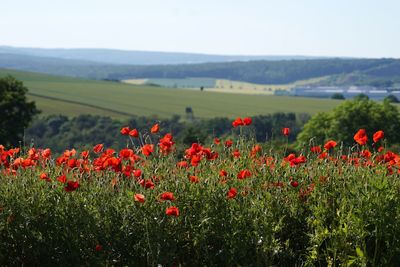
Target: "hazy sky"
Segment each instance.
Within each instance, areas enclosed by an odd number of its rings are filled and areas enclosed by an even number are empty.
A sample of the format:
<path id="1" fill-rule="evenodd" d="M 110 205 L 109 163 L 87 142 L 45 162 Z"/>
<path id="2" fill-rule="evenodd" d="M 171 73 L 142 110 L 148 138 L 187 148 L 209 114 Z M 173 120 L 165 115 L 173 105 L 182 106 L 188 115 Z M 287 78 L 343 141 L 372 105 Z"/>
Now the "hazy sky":
<path id="1" fill-rule="evenodd" d="M 65 48 L 88 47 L 114 48 L 132 50 L 197 52 L 202 53 L 225 54 L 299 55 L 349 56 L 360 57 L 400 57 L 400 0 L 111 0 L 0 0 L 0 45 L 6 45 L 30 47 L 61 47 Z"/>

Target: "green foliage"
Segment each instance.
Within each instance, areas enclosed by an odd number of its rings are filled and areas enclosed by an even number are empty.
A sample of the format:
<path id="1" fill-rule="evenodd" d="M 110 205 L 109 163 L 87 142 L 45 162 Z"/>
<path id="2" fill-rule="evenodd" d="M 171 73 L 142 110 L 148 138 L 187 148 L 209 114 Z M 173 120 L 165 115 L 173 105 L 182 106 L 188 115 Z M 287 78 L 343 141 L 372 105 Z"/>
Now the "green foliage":
<path id="1" fill-rule="evenodd" d="M 390 103 L 399 103 L 399 101 L 397 97 L 391 94 L 389 95 L 386 97 L 385 97 L 384 101 L 388 101 Z"/>
<path id="2" fill-rule="evenodd" d="M 57 152 L 62 153 L 66 148 L 89 147 L 99 143 L 119 149 L 126 146 L 126 142 L 114 137 L 119 134 L 121 125 L 126 125 L 132 128 L 143 129 L 149 129 L 153 124 L 159 120 L 157 117 L 134 117 L 122 123 L 119 121 L 106 117 L 83 115 L 71 118 L 62 115 L 58 116 L 52 116 L 37 118 L 26 131 L 26 141 L 37 147 L 48 147 Z M 223 137 L 231 134 L 232 130 L 231 120 L 227 118 L 221 118 L 205 119 L 190 121 L 182 121 L 179 116 L 175 116 L 168 119 L 163 119 L 160 123 L 162 128 L 173 134 L 178 143 L 189 145 L 194 142 L 204 143 L 211 140 L 215 137 Z M 253 121 L 254 135 L 257 141 L 264 142 L 265 140 L 278 139 L 281 137 L 281 129 L 285 127 L 291 128 L 291 133 L 289 137 L 289 141 L 294 141 L 301 128 L 309 118 L 306 114 L 282 113 L 275 113 L 270 115 L 253 117 Z"/>
<path id="3" fill-rule="evenodd" d="M 249 154 L 254 143 L 242 134 L 239 138 L 235 135 L 233 147 L 211 146 L 220 156 L 214 160 L 203 159 L 199 166 L 187 168 L 176 168 L 177 159 L 172 155 L 166 156 L 156 152 L 142 161 L 121 160 L 121 167 L 132 166 L 143 171 L 141 178 L 153 179 L 155 186 L 147 189 L 140 185 L 140 180 L 112 168 L 87 172 L 77 167 L 60 166 L 52 160 L 39 161 L 35 167 L 16 168 L 16 176 L 6 174 L 6 167 L 0 164 L 0 264 L 6 266 L 26 265 L 31 266 L 124 266 L 128 265 L 151 266 L 274 266 L 396 266 L 400 264 L 400 195 L 400 179 L 397 173 L 390 175 L 386 163 L 381 164 L 379 158 L 385 154 L 374 153 L 371 158 L 359 158 L 359 164 L 344 160 L 341 153 L 330 152 L 332 159 L 320 160 L 317 155 L 307 155 L 307 162 L 292 167 L 283 158 L 285 152 L 276 150 L 264 150 L 256 159 Z M 65 185 L 55 178 L 65 172 L 69 179 L 79 179 L 80 187 L 75 191 L 67 193 L 64 189 Z M 179 217 L 166 216 L 165 209 L 173 205 L 179 208 Z M 246 168 L 251 171 L 251 177 L 241 180 L 236 177 L 239 171 Z M 173 192 L 175 200 L 161 201 L 159 196 L 165 192 Z M 87 165 L 92 166 L 100 158 L 91 152 Z M 227 192 L 233 186 L 239 193 L 233 198 L 227 198 Z M 145 195 L 145 203 L 135 202 L 134 197 L 138 193 Z M 219 173 L 223 169 L 228 170 L 228 175 L 222 183 Z M 42 172 L 49 173 L 50 180 L 46 181 L 38 177 Z M 187 178 L 191 175 L 198 175 L 199 183 L 193 183 Z M 242 153 L 241 158 L 232 158 L 232 152 L 237 149 Z M 133 146 L 134 152 L 139 153 L 141 147 Z M 272 157 L 272 161 L 265 163 L 266 157 Z M 299 182 L 297 186 L 292 186 L 291 181 Z M 376 164 L 366 166 L 370 160 Z M 357 155 L 357 151 L 351 151 L 352 156 Z M 15 156 L 27 157 L 24 153 Z"/>
<path id="4" fill-rule="evenodd" d="M 28 102 L 26 98 L 26 94 L 28 90 L 23 84 L 23 83 L 10 76 L 8 76 L 0 79 L 0 142 L 5 145 L 17 145 L 18 141 L 22 140 L 25 128 L 27 127 L 35 115 L 39 113 L 34 102 Z"/>
<path id="5" fill-rule="evenodd" d="M 340 93 L 336 93 L 331 96 L 332 99 L 343 100 L 345 99 L 344 95 Z"/>
<path id="6" fill-rule="evenodd" d="M 365 129 L 370 136 L 375 132 L 379 130 L 384 130 L 386 139 L 391 143 L 397 143 L 400 138 L 400 115 L 397 107 L 387 102 L 379 103 L 364 97 L 360 97 L 350 101 L 346 101 L 331 112 L 327 113 L 320 113 L 313 117 L 309 122 L 305 124 L 303 129 L 298 136 L 298 143 L 303 144 L 312 141 L 319 143 L 332 139 L 338 141 L 343 141 L 346 146 L 354 143 L 353 136 L 360 129 Z"/>
<path id="7" fill-rule="evenodd" d="M 355 101 L 369 100 L 369 96 L 363 93 L 361 93 L 356 96 L 354 98 Z"/>

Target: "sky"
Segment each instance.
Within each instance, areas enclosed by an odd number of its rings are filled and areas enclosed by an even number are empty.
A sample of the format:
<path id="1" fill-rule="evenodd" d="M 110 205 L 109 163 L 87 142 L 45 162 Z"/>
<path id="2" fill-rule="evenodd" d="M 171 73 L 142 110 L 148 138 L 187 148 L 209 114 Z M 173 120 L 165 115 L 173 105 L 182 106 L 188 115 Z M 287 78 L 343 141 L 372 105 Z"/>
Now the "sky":
<path id="1" fill-rule="evenodd" d="M 130 50 L 188 52 L 233 55 L 301 55 L 318 56 L 375 57 L 391 57 L 400 58 L 400 0 L 202 0 L 0 0 L 0 45 L 27 47 L 62 48 L 108 48 Z"/>

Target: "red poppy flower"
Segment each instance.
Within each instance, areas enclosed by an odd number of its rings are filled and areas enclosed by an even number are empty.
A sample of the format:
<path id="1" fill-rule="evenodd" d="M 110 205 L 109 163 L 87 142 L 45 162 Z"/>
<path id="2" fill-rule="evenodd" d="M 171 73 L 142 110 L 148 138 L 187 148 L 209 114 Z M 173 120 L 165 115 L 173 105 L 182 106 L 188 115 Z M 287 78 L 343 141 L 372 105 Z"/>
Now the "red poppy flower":
<path id="1" fill-rule="evenodd" d="M 179 210 L 178 208 L 174 206 L 171 206 L 167 208 L 166 211 L 166 215 L 171 216 L 173 216 L 178 217 L 179 215 Z"/>
<path id="2" fill-rule="evenodd" d="M 160 200 L 165 201 L 170 200 L 168 201 L 172 201 L 175 200 L 174 196 L 172 192 L 165 192 L 161 194 L 160 199 Z"/>
<path id="3" fill-rule="evenodd" d="M 243 120 L 243 124 L 247 126 L 248 125 L 252 124 L 252 119 L 249 117 L 245 117 Z"/>
<path id="4" fill-rule="evenodd" d="M 283 159 L 288 162 L 289 162 L 296 158 L 296 155 L 293 153 L 290 154 L 286 157 Z"/>
<path id="5" fill-rule="evenodd" d="M 130 131 L 129 127 L 123 127 L 120 131 L 121 134 L 124 135 L 128 135 Z"/>
<path id="6" fill-rule="evenodd" d="M 249 170 L 245 169 L 246 170 L 242 170 L 238 173 L 237 178 L 241 180 L 246 178 L 251 177 L 251 172 Z"/>
<path id="7" fill-rule="evenodd" d="M 159 144 L 160 149 L 163 154 L 166 155 L 173 151 L 173 146 L 175 143 L 173 140 L 173 136 L 171 135 L 173 134 L 167 133 L 164 137 L 160 139 Z"/>
<path id="8" fill-rule="evenodd" d="M 86 151 L 82 151 L 80 155 L 81 155 L 82 159 L 88 159 L 89 155 L 90 152 L 87 150 Z"/>
<path id="9" fill-rule="evenodd" d="M 227 171 L 223 170 L 222 169 L 219 173 L 219 176 L 222 177 L 226 177 L 228 175 Z"/>
<path id="10" fill-rule="evenodd" d="M 141 150 L 142 152 L 145 156 L 149 156 L 153 153 L 154 149 L 154 145 L 152 144 L 147 144 L 143 146 Z"/>
<path id="11" fill-rule="evenodd" d="M 127 159 L 133 156 L 134 154 L 134 153 L 132 149 L 124 148 L 126 149 L 122 149 L 119 154 L 120 157 L 124 159 Z"/>
<path id="12" fill-rule="evenodd" d="M 191 175 L 190 174 L 189 179 L 192 183 L 198 183 L 199 182 L 199 178 L 197 176 Z"/>
<path id="13" fill-rule="evenodd" d="M 159 128 L 160 129 L 158 122 L 157 124 L 154 124 L 151 129 L 151 133 L 155 134 L 155 133 L 159 132 Z"/>
<path id="14" fill-rule="evenodd" d="M 67 157 L 67 158 L 75 156 L 76 152 L 76 150 L 74 149 L 70 149 L 72 150 L 65 150 L 63 154 L 63 156 Z"/>
<path id="15" fill-rule="evenodd" d="M 141 179 L 138 181 L 140 185 L 147 189 L 153 189 L 155 186 L 153 182 L 150 179 L 144 180 L 145 179 Z"/>
<path id="16" fill-rule="evenodd" d="M 227 198 L 231 199 L 236 197 L 237 193 L 237 189 L 232 187 L 232 189 L 231 187 L 227 193 Z"/>
<path id="17" fill-rule="evenodd" d="M 12 158 L 17 154 L 20 152 L 20 148 L 16 148 L 12 149 L 9 149 L 8 151 L 8 155 Z"/>
<path id="18" fill-rule="evenodd" d="M 232 122 L 232 126 L 235 128 L 239 126 L 245 125 L 244 124 L 241 118 L 239 117 L 237 118 Z"/>
<path id="19" fill-rule="evenodd" d="M 201 161 L 201 157 L 198 155 L 194 155 L 191 159 L 191 165 L 196 167 Z"/>
<path id="20" fill-rule="evenodd" d="M 133 175 L 137 178 L 141 176 L 142 175 L 142 171 L 139 169 L 137 169 L 133 171 Z"/>
<path id="21" fill-rule="evenodd" d="M 35 161 L 39 159 L 39 154 L 35 148 L 30 148 L 32 149 L 29 149 L 28 153 L 28 157 L 33 160 L 35 160 Z"/>
<path id="22" fill-rule="evenodd" d="M 51 150 L 48 148 L 46 149 L 44 149 L 41 153 L 42 157 L 47 159 L 50 158 L 51 154 Z"/>
<path id="23" fill-rule="evenodd" d="M 292 167 L 296 166 L 302 163 L 305 163 L 306 161 L 306 160 L 305 156 L 301 156 L 303 155 L 296 157 L 296 156 L 293 152 L 286 157 L 285 156 L 284 161 L 289 162 Z"/>
<path id="24" fill-rule="evenodd" d="M 75 168 L 75 166 L 76 168 L 78 163 L 77 160 L 73 158 L 74 159 L 69 159 L 67 162 L 67 166 L 71 169 Z"/>
<path id="25" fill-rule="evenodd" d="M 145 201 L 145 196 L 142 194 L 135 194 L 134 196 L 134 200 L 137 202 L 144 203 Z"/>
<path id="26" fill-rule="evenodd" d="M 229 148 L 230 147 L 232 146 L 233 142 L 233 141 L 229 139 L 229 141 L 228 139 L 225 143 L 225 147 Z"/>
<path id="27" fill-rule="evenodd" d="M 368 139 L 365 129 L 360 129 L 354 136 L 354 140 L 360 145 L 364 145 L 366 144 Z"/>
<path id="28" fill-rule="evenodd" d="M 290 133 L 290 129 L 288 128 L 284 128 L 282 129 L 282 133 L 284 136 L 288 136 Z"/>
<path id="29" fill-rule="evenodd" d="M 384 138 L 384 133 L 381 129 L 379 132 L 378 130 L 375 134 L 374 132 L 373 139 L 374 143 L 376 143 L 380 140 Z"/>
<path id="30" fill-rule="evenodd" d="M 101 152 L 103 149 L 104 145 L 102 144 L 98 144 L 94 146 L 93 149 L 93 150 L 96 154 Z"/>
<path id="31" fill-rule="evenodd" d="M 239 158 L 241 154 L 239 150 L 237 148 L 235 151 L 233 151 L 232 155 L 234 156 L 232 157 Z"/>
<path id="32" fill-rule="evenodd" d="M 146 181 L 144 185 L 145 188 L 148 189 L 153 189 L 155 186 L 153 182 L 149 179 L 147 180 Z"/>
<path id="33" fill-rule="evenodd" d="M 187 168 L 188 166 L 188 162 L 186 161 L 181 161 L 177 163 L 177 167 L 182 168 Z"/>
<path id="34" fill-rule="evenodd" d="M 137 129 L 133 129 L 129 131 L 129 136 L 136 138 L 139 136 L 138 130 Z"/>
<path id="35" fill-rule="evenodd" d="M 291 181 L 290 185 L 291 183 L 291 186 L 296 187 L 298 187 L 299 183 L 296 181 Z"/>
<path id="36" fill-rule="evenodd" d="M 67 181 L 66 178 L 67 180 L 66 175 L 62 175 L 58 177 L 57 176 L 57 181 L 59 181 L 61 183 L 65 183 Z"/>
<path id="37" fill-rule="evenodd" d="M 103 250 L 103 246 L 99 244 L 98 243 L 95 247 L 95 249 L 98 253 L 99 252 Z"/>
<path id="38" fill-rule="evenodd" d="M 253 146 L 250 153 L 251 156 L 254 157 L 258 154 L 257 153 L 262 151 L 262 147 L 258 144 L 257 144 Z"/>
<path id="39" fill-rule="evenodd" d="M 220 143 L 220 139 L 218 138 L 214 138 L 214 144 L 219 145 Z"/>
<path id="40" fill-rule="evenodd" d="M 326 144 L 325 142 L 324 148 L 327 150 L 329 150 L 335 147 L 336 147 L 337 143 L 335 141 L 332 140 L 328 141 Z"/>
<path id="41" fill-rule="evenodd" d="M 327 158 L 328 157 L 328 153 L 326 152 L 322 152 L 318 157 L 318 158 L 323 159 Z"/>
<path id="42" fill-rule="evenodd" d="M 362 156 L 366 158 L 369 158 L 373 155 L 372 154 L 369 150 L 363 150 L 362 152 L 361 150 L 361 154 L 360 152 L 361 156 Z"/>
<path id="43" fill-rule="evenodd" d="M 51 180 L 47 173 L 41 173 L 40 175 L 40 179 L 43 180 L 48 181 L 46 182 L 51 182 Z"/>
<path id="44" fill-rule="evenodd" d="M 80 185 L 78 181 L 68 181 L 66 187 L 63 189 L 67 192 L 72 192 L 76 190 L 76 189 L 80 187 Z"/>
<path id="45" fill-rule="evenodd" d="M 315 146 L 310 148 L 311 152 L 318 154 L 322 152 L 322 150 L 320 146 Z"/>

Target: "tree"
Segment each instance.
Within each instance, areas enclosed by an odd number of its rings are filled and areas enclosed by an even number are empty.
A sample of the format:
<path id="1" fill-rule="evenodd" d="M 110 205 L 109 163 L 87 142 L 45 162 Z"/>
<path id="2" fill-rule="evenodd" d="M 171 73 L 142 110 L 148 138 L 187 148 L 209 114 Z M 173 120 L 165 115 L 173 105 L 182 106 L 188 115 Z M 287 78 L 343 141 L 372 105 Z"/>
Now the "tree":
<path id="1" fill-rule="evenodd" d="M 400 114 L 396 107 L 387 102 L 380 103 L 364 98 L 357 98 L 352 101 L 346 101 L 331 112 L 320 113 L 313 117 L 304 127 L 298 138 L 299 145 L 304 143 L 308 144 L 312 140 L 317 144 L 321 144 L 329 139 L 337 141 L 341 141 L 346 145 L 352 145 L 355 143 L 353 139 L 354 134 L 361 128 L 365 129 L 370 138 L 368 139 L 371 141 L 373 133 L 382 129 L 385 133 L 385 137 L 389 143 L 398 143 L 400 139 Z"/>
<path id="2" fill-rule="evenodd" d="M 343 94 L 339 93 L 334 93 L 331 97 L 331 99 L 344 100 L 345 98 Z"/>
<path id="3" fill-rule="evenodd" d="M 384 101 L 388 101 L 390 103 L 399 103 L 399 101 L 397 97 L 391 94 L 387 96 L 384 98 Z"/>
<path id="4" fill-rule="evenodd" d="M 357 95 L 354 97 L 354 100 L 368 100 L 369 98 L 369 96 L 363 93 L 361 93 Z"/>
<path id="5" fill-rule="evenodd" d="M 23 83 L 10 76 L 8 76 L 0 79 L 0 144 L 7 145 L 18 145 L 18 142 L 21 141 L 24 133 L 24 129 L 29 125 L 35 115 L 39 113 L 34 102 L 28 102 L 26 98 L 26 94 L 28 90 L 23 84 Z"/>

